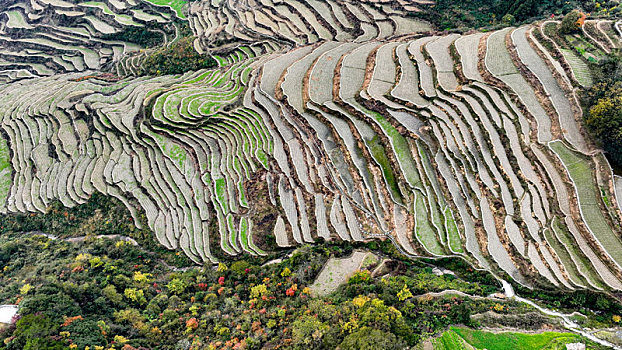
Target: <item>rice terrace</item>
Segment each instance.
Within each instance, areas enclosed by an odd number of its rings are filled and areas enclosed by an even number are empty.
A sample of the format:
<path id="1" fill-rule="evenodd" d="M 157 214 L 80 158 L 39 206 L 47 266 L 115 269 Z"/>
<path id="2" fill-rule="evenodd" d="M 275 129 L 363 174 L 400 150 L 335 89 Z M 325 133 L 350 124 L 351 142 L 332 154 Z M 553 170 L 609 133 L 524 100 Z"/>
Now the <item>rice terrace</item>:
<path id="1" fill-rule="evenodd" d="M 622 348 L 622 7 L 618 1 L 281 0 L 0 0 L 0 302 L 13 316 L 0 327 L 0 349 L 270 349 L 274 348 L 405 349 L 590 349 Z"/>

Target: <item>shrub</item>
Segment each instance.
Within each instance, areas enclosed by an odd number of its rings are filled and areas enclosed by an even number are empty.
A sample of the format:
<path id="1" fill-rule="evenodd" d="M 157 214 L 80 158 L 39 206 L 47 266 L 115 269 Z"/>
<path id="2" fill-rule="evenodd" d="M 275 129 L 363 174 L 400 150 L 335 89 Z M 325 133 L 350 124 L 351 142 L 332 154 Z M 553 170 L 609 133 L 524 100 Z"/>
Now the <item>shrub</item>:
<path id="1" fill-rule="evenodd" d="M 168 290 L 172 293 L 175 294 L 179 295 L 183 293 L 185 291 L 186 287 L 186 283 L 182 280 L 178 278 L 173 278 L 167 285 Z"/>
<path id="2" fill-rule="evenodd" d="M 33 286 L 27 283 L 28 284 L 24 284 L 20 289 L 20 293 L 21 295 L 25 295 L 29 293 L 33 288 Z"/>
<path id="3" fill-rule="evenodd" d="M 138 304 L 139 305 L 145 304 L 147 301 L 142 290 L 134 288 L 126 288 L 124 292 L 125 297 L 132 301 L 133 302 Z"/>
<path id="4" fill-rule="evenodd" d="M 397 293 L 397 298 L 398 296 L 399 301 L 403 301 L 412 297 L 413 297 L 413 295 L 409 289 L 406 284 L 405 284 L 403 288 Z"/>
<path id="5" fill-rule="evenodd" d="M 258 298 L 271 295 L 270 294 L 270 292 L 267 288 L 265 284 L 259 284 L 259 285 L 252 287 L 251 286 L 250 297 L 253 298 Z"/>
<path id="6" fill-rule="evenodd" d="M 356 284 L 361 283 L 368 282 L 371 280 L 371 276 L 370 272 L 366 270 L 361 270 L 363 271 L 358 271 L 353 274 L 353 275 L 348 281 L 349 284 Z"/>
<path id="7" fill-rule="evenodd" d="M 311 316 L 306 315 L 297 319 L 292 325 L 292 338 L 294 346 L 311 346 L 319 343 L 324 335 L 331 328 L 326 324 Z"/>
<path id="8" fill-rule="evenodd" d="M 243 260 L 242 260 L 234 262 L 231 266 L 231 271 L 235 274 L 239 276 L 243 275 L 247 272 L 246 271 L 250 266 L 250 264 Z"/>
<path id="9" fill-rule="evenodd" d="M 281 273 L 280 275 L 283 277 L 287 277 L 291 276 L 291 270 L 287 267 L 285 267 Z"/>

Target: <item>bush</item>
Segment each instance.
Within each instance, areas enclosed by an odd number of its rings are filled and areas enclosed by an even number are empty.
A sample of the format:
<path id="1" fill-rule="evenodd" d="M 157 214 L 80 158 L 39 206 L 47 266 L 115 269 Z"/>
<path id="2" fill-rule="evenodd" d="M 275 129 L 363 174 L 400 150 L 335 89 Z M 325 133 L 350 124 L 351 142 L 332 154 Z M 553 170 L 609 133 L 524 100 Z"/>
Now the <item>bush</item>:
<path id="1" fill-rule="evenodd" d="M 608 88 L 603 97 L 597 100 L 595 104 L 589 108 L 586 120 L 586 125 L 590 130 L 602 143 L 603 147 L 609 154 L 611 160 L 617 164 L 622 164 L 622 109 L 619 108 L 622 106 L 622 83 L 619 82 L 613 86 Z"/>
<path id="2" fill-rule="evenodd" d="M 58 326 L 47 317 L 40 314 L 32 314 L 22 317 L 16 324 L 16 328 L 13 334 L 13 339 L 7 344 L 7 349 L 32 350 L 60 350 L 65 348 L 62 341 L 53 339 L 52 335 L 56 334 Z"/>
<path id="3" fill-rule="evenodd" d="M 183 293 L 185 291 L 186 287 L 186 283 L 182 280 L 178 278 L 173 278 L 167 285 L 167 287 L 171 293 L 179 295 Z"/>

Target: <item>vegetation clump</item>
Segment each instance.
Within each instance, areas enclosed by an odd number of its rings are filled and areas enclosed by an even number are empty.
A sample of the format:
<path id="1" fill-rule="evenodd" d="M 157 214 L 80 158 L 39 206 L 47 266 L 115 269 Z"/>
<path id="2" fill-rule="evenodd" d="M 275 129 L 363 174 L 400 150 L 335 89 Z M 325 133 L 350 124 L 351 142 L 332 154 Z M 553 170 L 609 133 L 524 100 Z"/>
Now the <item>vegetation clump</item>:
<path id="1" fill-rule="evenodd" d="M 571 34 L 579 32 L 585 21 L 586 15 L 578 10 L 574 10 L 569 13 L 565 15 L 559 27 L 559 32 L 562 34 Z"/>
<path id="2" fill-rule="evenodd" d="M 586 123 L 588 127 L 602 142 L 604 148 L 610 156 L 610 158 L 618 164 L 622 164 L 622 111 L 619 106 L 622 106 L 622 82 L 619 81 L 611 86 L 607 87 L 600 84 L 594 87 L 596 93 L 602 95 L 589 109 L 587 116 Z M 604 91 L 597 91 L 602 88 Z"/>
<path id="3" fill-rule="evenodd" d="M 212 68 L 217 66 L 217 62 L 211 56 L 197 53 L 193 46 L 194 37 L 186 37 L 168 46 L 158 49 L 146 58 L 141 66 L 140 75 L 156 75 L 181 74 L 189 71 Z"/>
<path id="4" fill-rule="evenodd" d="M 622 166 L 622 110 L 619 109 L 622 104 L 622 51 L 615 50 L 600 63 L 592 65 L 592 70 L 595 71 L 598 82 L 593 87 L 586 91 L 584 102 L 586 112 L 585 115 L 585 122 L 587 127 L 600 143 L 602 147 L 607 153 L 610 160 L 618 167 Z"/>
<path id="5" fill-rule="evenodd" d="M 160 30 L 146 26 L 139 27 L 135 26 L 132 26 L 125 28 L 121 31 L 114 33 L 102 35 L 104 40 L 115 40 L 134 43 L 146 48 L 161 45 L 164 39 L 164 33 Z"/>

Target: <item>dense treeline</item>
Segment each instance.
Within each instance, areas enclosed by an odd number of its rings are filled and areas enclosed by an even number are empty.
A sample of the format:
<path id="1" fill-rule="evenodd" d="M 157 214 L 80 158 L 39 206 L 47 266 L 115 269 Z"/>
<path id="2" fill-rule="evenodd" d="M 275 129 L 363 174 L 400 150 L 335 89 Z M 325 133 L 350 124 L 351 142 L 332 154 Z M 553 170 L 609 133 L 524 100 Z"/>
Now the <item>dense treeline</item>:
<path id="1" fill-rule="evenodd" d="M 140 75 L 155 75 L 180 74 L 191 71 L 216 67 L 217 63 L 210 55 L 202 55 L 196 52 L 193 46 L 194 37 L 187 36 L 170 45 L 159 48 L 145 59 L 141 66 Z"/>
<path id="2" fill-rule="evenodd" d="M 74 237 L 105 235 L 122 235 L 134 239 L 144 248 L 156 254 L 157 258 L 175 266 L 182 267 L 192 266 L 192 261 L 183 254 L 176 254 L 166 249 L 154 239 L 152 230 L 146 229 L 138 229 L 125 205 L 116 198 L 95 192 L 87 202 L 72 208 L 64 207 L 60 201 L 52 202 L 45 215 L 41 215 L 18 213 L 0 215 L 0 235 L 11 233 L 27 234 L 32 233 L 45 233 L 62 239 Z M 138 220 L 142 221 L 142 227 L 146 227 L 146 217 L 140 211 Z"/>
<path id="3" fill-rule="evenodd" d="M 165 39 L 165 33 L 161 29 L 145 26 L 142 27 L 130 26 L 119 32 L 105 35 L 104 34 L 103 39 L 108 40 L 116 40 L 134 43 L 146 48 L 161 45 Z"/>
<path id="4" fill-rule="evenodd" d="M 587 12 L 609 15 L 619 14 L 622 9 L 617 2 L 597 0 L 474 0 L 456 1 L 452 0 L 437 0 L 435 5 L 424 6 L 425 11 L 413 15 L 422 17 L 432 23 L 441 30 L 450 30 L 454 29 L 467 30 L 472 28 L 506 26 L 524 22 L 533 19 L 563 15 L 576 8 L 580 8 Z"/>
<path id="5" fill-rule="evenodd" d="M 618 50 L 611 54 L 596 68 L 598 72 L 598 83 L 586 92 L 586 108 L 585 118 L 586 124 L 591 133 L 596 137 L 607 154 L 610 160 L 614 162 L 617 167 L 622 167 L 622 109 L 619 107 L 622 106 L 622 52 Z"/>

